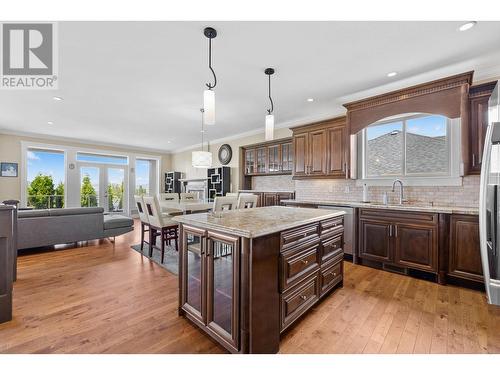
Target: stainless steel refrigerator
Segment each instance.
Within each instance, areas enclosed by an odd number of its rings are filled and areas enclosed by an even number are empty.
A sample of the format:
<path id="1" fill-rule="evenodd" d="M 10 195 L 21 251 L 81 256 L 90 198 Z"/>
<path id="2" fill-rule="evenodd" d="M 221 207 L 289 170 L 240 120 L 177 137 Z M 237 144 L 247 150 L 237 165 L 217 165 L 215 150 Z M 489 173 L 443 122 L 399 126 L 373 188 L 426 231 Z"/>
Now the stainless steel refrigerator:
<path id="1" fill-rule="evenodd" d="M 489 100 L 488 113 L 488 125 L 484 147 L 481 173 L 480 196 L 479 214 L 481 255 L 485 285 L 489 303 L 491 304 L 500 305 L 500 190 L 500 107 L 499 98 L 500 80 L 496 86 Z"/>

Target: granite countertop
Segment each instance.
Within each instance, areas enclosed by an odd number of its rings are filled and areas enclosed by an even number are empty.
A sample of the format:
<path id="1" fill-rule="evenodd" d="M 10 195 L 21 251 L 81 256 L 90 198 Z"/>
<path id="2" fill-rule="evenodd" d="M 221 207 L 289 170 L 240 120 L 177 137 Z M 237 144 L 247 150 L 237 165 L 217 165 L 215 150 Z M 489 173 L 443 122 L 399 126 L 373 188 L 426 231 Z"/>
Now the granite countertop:
<path id="1" fill-rule="evenodd" d="M 292 190 L 283 190 L 275 189 L 255 190 L 251 189 L 247 190 L 241 190 L 240 188 L 239 192 L 241 192 L 248 193 L 246 192 L 253 193 L 262 193 L 266 192 L 273 193 L 293 193 L 296 191 Z"/>
<path id="2" fill-rule="evenodd" d="M 345 211 L 335 210 L 289 207 L 280 206 L 272 206 L 268 207 L 264 207 L 227 211 L 221 212 L 221 217 L 217 217 L 211 213 L 205 213 L 177 216 L 172 219 L 178 222 L 195 226 L 200 228 L 216 230 L 229 234 L 249 238 L 254 238 L 312 223 L 327 219 L 344 215 Z"/>
<path id="3" fill-rule="evenodd" d="M 293 200 L 281 200 L 282 203 L 314 204 L 321 205 L 330 205 L 363 208 L 386 209 L 408 211 L 428 212 L 454 214 L 458 214 L 479 215 L 479 208 L 477 207 L 444 206 L 434 206 L 416 203 L 414 204 L 402 204 L 404 205 L 391 204 L 385 205 L 381 203 L 372 202 L 346 201 L 320 200 L 306 199 L 297 199 Z"/>

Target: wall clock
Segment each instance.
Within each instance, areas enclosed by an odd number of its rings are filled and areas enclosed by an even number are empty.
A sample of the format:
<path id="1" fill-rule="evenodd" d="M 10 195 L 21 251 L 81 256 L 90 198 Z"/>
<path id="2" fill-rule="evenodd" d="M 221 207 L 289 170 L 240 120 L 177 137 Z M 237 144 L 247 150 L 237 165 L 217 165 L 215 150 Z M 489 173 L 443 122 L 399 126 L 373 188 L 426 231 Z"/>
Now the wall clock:
<path id="1" fill-rule="evenodd" d="M 232 150 L 230 145 L 228 144 L 223 144 L 219 149 L 218 154 L 218 158 L 221 164 L 224 165 L 228 165 L 232 158 Z"/>

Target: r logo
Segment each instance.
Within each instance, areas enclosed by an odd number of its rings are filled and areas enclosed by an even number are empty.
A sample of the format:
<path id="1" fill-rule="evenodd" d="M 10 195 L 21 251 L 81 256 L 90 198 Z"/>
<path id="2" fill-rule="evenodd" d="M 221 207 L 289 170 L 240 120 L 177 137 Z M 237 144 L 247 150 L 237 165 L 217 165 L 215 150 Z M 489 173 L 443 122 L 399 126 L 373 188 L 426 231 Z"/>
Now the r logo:
<path id="1" fill-rule="evenodd" d="M 52 23 L 26 24 L 7 23 L 2 25 L 2 46 L 3 50 L 2 75 L 43 75 L 45 76 L 53 74 L 53 27 Z"/>

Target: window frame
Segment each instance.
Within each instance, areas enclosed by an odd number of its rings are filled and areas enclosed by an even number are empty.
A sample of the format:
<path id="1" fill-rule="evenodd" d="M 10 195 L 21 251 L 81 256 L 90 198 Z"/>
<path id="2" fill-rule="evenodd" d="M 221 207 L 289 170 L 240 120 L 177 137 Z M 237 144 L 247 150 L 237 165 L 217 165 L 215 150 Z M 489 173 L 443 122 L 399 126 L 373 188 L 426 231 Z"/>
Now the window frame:
<path id="1" fill-rule="evenodd" d="M 446 152 L 448 169 L 446 173 L 437 172 L 435 173 L 406 173 L 406 121 L 417 118 L 436 115 L 443 116 L 439 114 L 425 113 L 408 113 L 392 116 L 376 122 L 360 131 L 357 136 L 358 160 L 356 164 L 361 172 L 361 176 L 355 181 L 358 186 L 365 184 L 373 186 L 390 186 L 394 179 L 400 179 L 408 186 L 462 186 L 463 164 L 461 154 L 461 123 L 460 118 L 446 118 Z M 367 176 L 367 129 L 372 126 L 382 125 L 395 122 L 403 122 L 403 167 L 402 165 L 403 174 L 399 174 L 376 176 Z"/>
<path id="2" fill-rule="evenodd" d="M 363 129 L 363 148 L 364 150 L 362 164 L 363 162 L 363 179 L 374 179 L 400 177 L 447 177 L 451 176 L 451 151 L 450 147 L 451 129 L 451 120 L 443 116 L 446 121 L 446 133 L 445 137 L 446 141 L 446 158 L 447 170 L 444 172 L 408 172 L 407 169 L 407 122 L 411 120 L 425 117 L 436 116 L 440 115 L 426 114 L 417 114 L 380 121 L 373 124 Z M 402 123 L 402 129 L 401 131 L 403 135 L 402 142 L 402 159 L 401 166 L 402 174 L 370 175 L 368 175 L 367 164 L 367 158 L 368 142 L 367 131 L 370 127 L 374 127 L 398 122 Z"/>

